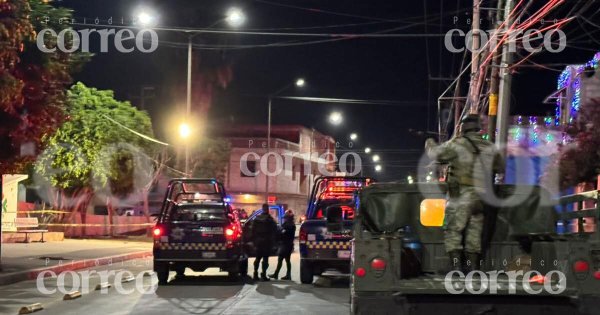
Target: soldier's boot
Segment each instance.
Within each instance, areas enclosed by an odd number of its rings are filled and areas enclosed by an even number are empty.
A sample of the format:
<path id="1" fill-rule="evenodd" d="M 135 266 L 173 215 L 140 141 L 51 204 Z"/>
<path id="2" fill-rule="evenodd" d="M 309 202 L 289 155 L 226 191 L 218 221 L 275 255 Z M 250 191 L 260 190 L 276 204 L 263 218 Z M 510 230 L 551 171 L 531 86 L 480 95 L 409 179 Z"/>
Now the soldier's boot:
<path id="1" fill-rule="evenodd" d="M 259 276 L 257 271 L 254 271 L 253 275 L 253 279 L 256 281 L 260 280 L 259 279 Z"/>
<path id="2" fill-rule="evenodd" d="M 463 254 L 462 250 L 455 250 L 448 252 L 448 254 L 450 261 L 450 270 L 448 271 L 461 271 L 462 269 Z"/>
<path id="3" fill-rule="evenodd" d="M 471 272 L 475 270 L 480 270 L 481 268 L 480 263 L 481 257 L 479 253 L 467 252 L 465 252 L 465 260 L 464 264 L 465 268 L 465 273 L 467 273 Z"/>
<path id="4" fill-rule="evenodd" d="M 290 269 L 287 269 L 286 275 L 285 276 L 280 279 L 282 280 L 291 280 L 291 273 Z"/>

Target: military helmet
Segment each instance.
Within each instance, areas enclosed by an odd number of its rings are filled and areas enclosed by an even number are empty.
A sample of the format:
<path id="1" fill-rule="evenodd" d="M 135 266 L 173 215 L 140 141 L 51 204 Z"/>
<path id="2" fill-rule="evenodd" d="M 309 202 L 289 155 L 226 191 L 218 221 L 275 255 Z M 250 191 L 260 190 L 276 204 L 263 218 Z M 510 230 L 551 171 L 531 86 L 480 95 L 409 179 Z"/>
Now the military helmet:
<path id="1" fill-rule="evenodd" d="M 469 114 L 465 116 L 464 116 L 461 121 L 461 130 L 462 132 L 473 131 L 480 131 L 481 129 L 481 125 L 479 116 L 475 114 Z"/>

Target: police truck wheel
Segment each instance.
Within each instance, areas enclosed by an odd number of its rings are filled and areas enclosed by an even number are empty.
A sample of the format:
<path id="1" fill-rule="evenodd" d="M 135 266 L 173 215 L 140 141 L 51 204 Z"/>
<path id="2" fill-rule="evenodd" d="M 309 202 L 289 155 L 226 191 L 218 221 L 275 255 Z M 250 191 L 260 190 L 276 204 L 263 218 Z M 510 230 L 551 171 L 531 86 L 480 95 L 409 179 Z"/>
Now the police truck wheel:
<path id="1" fill-rule="evenodd" d="M 158 280 L 161 285 L 167 284 L 169 276 L 169 265 L 165 263 L 155 262 L 154 263 L 154 271 L 156 272 Z"/>
<path id="2" fill-rule="evenodd" d="M 185 275 L 185 271 L 186 267 L 184 266 L 176 266 L 175 269 L 176 275 L 179 277 L 183 277 Z"/>
<path id="3" fill-rule="evenodd" d="M 239 272 L 241 277 L 243 277 L 247 276 L 248 272 L 248 260 L 246 259 L 242 261 L 241 260 L 239 267 Z"/>
<path id="4" fill-rule="evenodd" d="M 301 260 L 300 263 L 300 277 L 301 283 L 306 284 L 312 284 L 313 282 L 313 273 L 311 267 L 309 263 L 304 261 L 305 260 Z"/>

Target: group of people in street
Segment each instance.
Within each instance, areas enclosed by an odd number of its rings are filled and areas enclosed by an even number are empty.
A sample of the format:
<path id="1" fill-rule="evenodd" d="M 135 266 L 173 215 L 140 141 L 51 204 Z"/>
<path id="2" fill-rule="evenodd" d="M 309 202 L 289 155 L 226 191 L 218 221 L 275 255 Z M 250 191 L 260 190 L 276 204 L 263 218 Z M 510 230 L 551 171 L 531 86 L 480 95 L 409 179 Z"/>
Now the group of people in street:
<path id="1" fill-rule="evenodd" d="M 292 210 L 288 209 L 285 213 L 283 222 L 281 228 L 278 228 L 277 224 L 269 212 L 269 206 L 266 204 L 262 204 L 262 213 L 253 220 L 250 227 L 251 239 L 253 243 L 256 254 L 256 258 L 254 262 L 254 271 L 253 276 L 254 280 L 269 281 L 269 278 L 278 279 L 282 266 L 284 260 L 286 264 L 286 274 L 280 280 L 291 280 L 291 255 L 294 249 L 294 240 L 296 227 L 294 221 L 294 215 Z M 267 270 L 269 266 L 269 256 L 273 255 L 275 251 L 278 257 L 276 270 L 273 274 L 267 275 Z M 262 262 L 262 268 L 259 278 L 259 268 Z"/>

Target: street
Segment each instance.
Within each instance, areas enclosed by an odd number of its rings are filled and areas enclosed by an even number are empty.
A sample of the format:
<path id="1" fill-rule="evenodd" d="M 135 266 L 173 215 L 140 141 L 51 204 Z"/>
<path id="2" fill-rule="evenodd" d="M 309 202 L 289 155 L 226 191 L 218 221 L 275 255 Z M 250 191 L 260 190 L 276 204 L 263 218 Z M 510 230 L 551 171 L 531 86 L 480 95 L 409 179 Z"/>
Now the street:
<path id="1" fill-rule="evenodd" d="M 123 284 L 123 289 L 131 292 L 120 294 L 114 284 L 114 276 L 110 276 L 108 282 L 114 285 L 104 293 L 93 290 L 101 281 L 98 274 L 92 274 L 88 277 L 82 277 L 82 283 L 89 279 L 90 292 L 75 300 L 63 301 L 63 294 L 57 291 L 53 294 L 45 295 L 38 290 L 35 279 L 6 286 L 0 286 L 0 314 L 17 314 L 22 306 L 40 302 L 45 308 L 35 314 L 95 314 L 100 310 L 105 314 L 288 314 L 347 314 L 349 310 L 348 277 L 331 275 L 315 279 L 315 285 L 303 285 L 299 283 L 299 256 L 296 252 L 292 256 L 292 281 L 275 280 L 255 283 L 249 278 L 242 281 L 233 281 L 227 278 L 226 273 L 221 273 L 214 269 L 210 269 L 203 273 L 195 273 L 188 269 L 184 278 L 175 279 L 175 274 L 171 273 L 169 285 L 158 287 L 155 293 L 143 294 L 136 290 L 136 280 Z M 94 269 L 96 272 L 129 270 L 135 276 L 152 269 L 152 259 L 148 258 L 128 261 Z M 57 287 L 57 278 L 49 277 L 44 280 L 45 288 L 51 291 Z M 149 276 L 141 277 L 145 289 L 152 287 L 152 278 Z M 276 257 L 271 257 L 269 272 L 273 272 L 276 264 Z M 70 291 L 72 283 L 67 275 L 65 287 Z M 86 270 L 81 270 L 77 272 L 84 275 Z M 252 267 L 253 260 L 249 260 Z"/>

